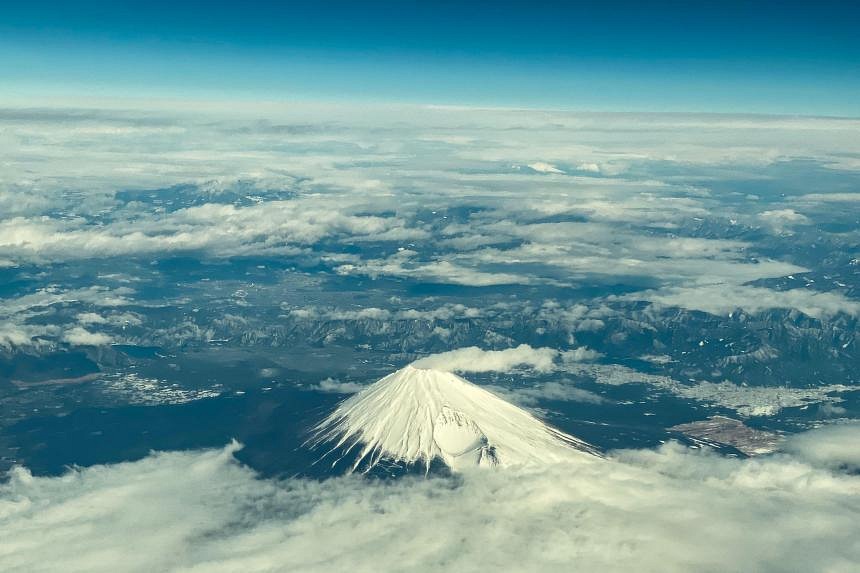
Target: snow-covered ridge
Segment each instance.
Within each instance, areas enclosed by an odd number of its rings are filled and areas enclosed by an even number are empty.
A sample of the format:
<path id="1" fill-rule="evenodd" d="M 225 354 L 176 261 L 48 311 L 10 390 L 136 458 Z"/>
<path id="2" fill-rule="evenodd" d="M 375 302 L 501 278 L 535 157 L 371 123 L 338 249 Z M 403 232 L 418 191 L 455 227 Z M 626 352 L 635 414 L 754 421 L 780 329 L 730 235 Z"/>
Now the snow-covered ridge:
<path id="1" fill-rule="evenodd" d="M 599 455 L 596 449 L 585 442 L 551 427 L 524 410 L 450 372 L 406 366 L 382 379 L 343 402 L 315 428 L 314 443 L 332 442 L 335 450 L 347 447 L 340 459 L 355 452 L 354 471 L 365 461 L 368 469 L 384 458 L 400 462 L 428 464 L 437 457 L 453 469 L 471 466 L 507 466 L 564 461 L 579 457 L 586 459 Z"/>

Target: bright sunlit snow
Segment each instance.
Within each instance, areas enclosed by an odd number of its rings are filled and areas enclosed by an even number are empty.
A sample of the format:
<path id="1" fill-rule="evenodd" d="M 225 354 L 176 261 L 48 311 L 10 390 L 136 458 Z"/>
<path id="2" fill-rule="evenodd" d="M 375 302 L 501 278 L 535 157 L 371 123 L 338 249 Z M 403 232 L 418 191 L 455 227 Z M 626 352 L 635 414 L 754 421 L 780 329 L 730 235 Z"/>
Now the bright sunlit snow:
<path id="1" fill-rule="evenodd" d="M 348 446 L 345 456 L 356 448 L 361 448 L 353 465 L 353 471 L 366 460 L 368 470 L 384 458 L 409 464 L 421 462 L 428 465 L 436 457 L 453 469 L 468 466 L 506 466 L 563 461 L 578 456 L 586 459 L 598 454 L 593 447 L 581 440 L 550 427 L 526 411 L 450 372 L 419 368 L 410 365 L 387 376 L 340 404 L 317 428 L 318 441 L 336 441 L 335 447 Z"/>

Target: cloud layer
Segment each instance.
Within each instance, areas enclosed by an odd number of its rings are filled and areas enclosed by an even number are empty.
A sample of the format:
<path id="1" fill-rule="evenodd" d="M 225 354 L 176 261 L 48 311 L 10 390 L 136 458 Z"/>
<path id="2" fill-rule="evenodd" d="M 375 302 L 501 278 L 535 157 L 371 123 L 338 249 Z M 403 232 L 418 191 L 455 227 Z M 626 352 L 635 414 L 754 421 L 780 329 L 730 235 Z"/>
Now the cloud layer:
<path id="1" fill-rule="evenodd" d="M 857 315 L 857 305 L 842 293 L 779 291 L 746 283 L 808 271 L 807 265 L 773 257 L 774 244 L 762 249 L 761 242 L 818 225 L 856 195 L 844 192 L 806 192 L 777 198 L 734 189 L 736 170 L 750 179 L 798 159 L 850 174 L 858 169 L 855 119 L 586 114 L 420 107 L 351 107 L 297 106 L 194 110 L 3 110 L 6 126 L 0 145 L 6 168 L 0 175 L 0 268 L 108 257 L 139 257 L 194 253 L 210 257 L 277 256 L 318 258 L 333 273 L 481 287 L 512 285 L 572 286 L 581 281 L 626 282 L 651 288 L 627 298 L 719 313 L 730 307 L 793 308 L 823 319 L 841 312 Z"/>
<path id="2" fill-rule="evenodd" d="M 211 572 L 298 570 L 310 572 L 350 571 L 563 571 L 578 570 L 668 572 L 740 570 L 754 572 L 795 571 L 847 573 L 860 566 L 856 524 L 860 516 L 860 475 L 851 447 L 860 437 L 857 425 L 814 431 L 789 442 L 792 452 L 748 460 L 730 459 L 668 443 L 657 450 L 620 451 L 610 461 L 541 467 L 516 471 L 478 471 L 458 477 L 377 481 L 350 476 L 320 481 L 260 479 L 232 459 L 236 444 L 221 450 L 154 454 L 137 462 L 72 470 L 61 478 L 34 477 L 20 468 L 0 490 L 0 569 L 12 572 L 204 571 Z"/>

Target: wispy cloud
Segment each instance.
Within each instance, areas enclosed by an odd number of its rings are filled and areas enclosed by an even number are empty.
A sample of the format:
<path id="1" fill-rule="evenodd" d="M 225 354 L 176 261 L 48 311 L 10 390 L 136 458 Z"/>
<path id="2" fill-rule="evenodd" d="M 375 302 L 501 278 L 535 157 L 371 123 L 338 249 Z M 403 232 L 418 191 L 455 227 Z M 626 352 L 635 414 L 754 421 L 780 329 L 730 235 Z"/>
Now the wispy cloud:
<path id="1" fill-rule="evenodd" d="M 629 300 L 648 300 L 661 305 L 674 306 L 716 314 L 726 315 L 740 308 L 752 313 L 770 309 L 796 309 L 814 318 L 825 318 L 841 313 L 857 316 L 860 312 L 860 302 L 850 299 L 838 292 L 820 292 L 801 287 L 788 290 L 775 290 L 766 288 L 724 283 L 719 284 L 683 287 L 672 287 L 625 296 Z"/>

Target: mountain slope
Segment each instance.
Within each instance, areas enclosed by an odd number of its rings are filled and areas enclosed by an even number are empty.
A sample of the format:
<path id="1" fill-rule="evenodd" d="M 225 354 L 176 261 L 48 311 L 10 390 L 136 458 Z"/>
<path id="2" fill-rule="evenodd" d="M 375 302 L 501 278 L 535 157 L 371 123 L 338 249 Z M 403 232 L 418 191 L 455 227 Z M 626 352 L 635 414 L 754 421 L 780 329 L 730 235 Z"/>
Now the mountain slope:
<path id="1" fill-rule="evenodd" d="M 452 373 L 408 366 L 385 377 L 343 402 L 315 428 L 315 443 L 334 442 L 334 450 L 346 447 L 345 457 L 357 449 L 353 471 L 366 461 L 369 469 L 382 459 L 408 463 L 429 463 L 436 457 L 453 469 L 471 466 L 507 466 L 560 461 L 575 457 L 590 458 L 599 454 L 592 446 L 545 424 L 526 411 Z"/>

